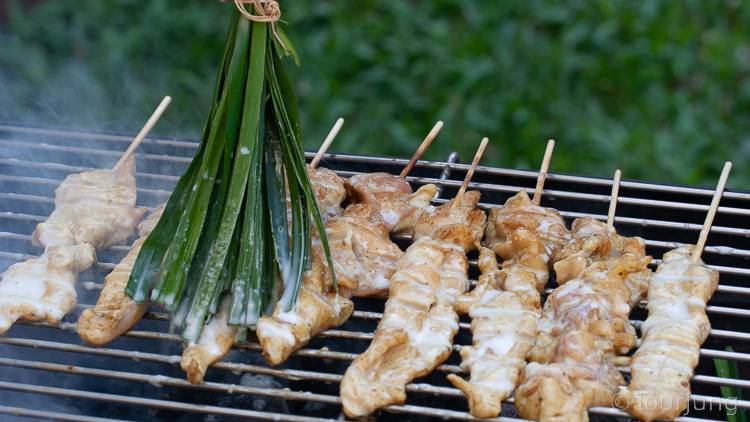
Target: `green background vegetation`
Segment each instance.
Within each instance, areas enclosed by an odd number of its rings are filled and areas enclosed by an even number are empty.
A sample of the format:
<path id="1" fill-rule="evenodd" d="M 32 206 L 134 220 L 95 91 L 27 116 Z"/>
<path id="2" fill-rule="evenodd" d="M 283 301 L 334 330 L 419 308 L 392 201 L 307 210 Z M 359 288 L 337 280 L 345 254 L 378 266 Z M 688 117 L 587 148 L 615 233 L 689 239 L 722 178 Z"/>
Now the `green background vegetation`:
<path id="1" fill-rule="evenodd" d="M 442 159 L 453 149 L 469 160 L 482 135 L 492 139 L 484 163 L 535 169 L 549 137 L 558 139 L 552 170 L 607 176 L 619 165 L 627 178 L 644 178 L 668 182 L 713 184 L 725 159 L 735 160 L 731 186 L 750 187 L 750 168 L 746 165 L 750 144 L 750 7 L 740 1 L 572 1 L 562 5 L 552 1 L 412 1 L 348 0 L 290 1 L 282 1 L 283 14 L 302 59 L 302 67 L 294 71 L 307 148 L 316 148 L 338 115 L 348 120 L 332 151 L 408 156 L 436 120 L 443 119 L 447 126 L 425 158 Z M 0 1 L 0 121 L 19 121 L 33 124 L 134 132 L 165 93 L 176 99 L 155 132 L 168 136 L 197 138 L 203 120 L 231 6 L 214 0 L 58 0 L 54 1 Z"/>

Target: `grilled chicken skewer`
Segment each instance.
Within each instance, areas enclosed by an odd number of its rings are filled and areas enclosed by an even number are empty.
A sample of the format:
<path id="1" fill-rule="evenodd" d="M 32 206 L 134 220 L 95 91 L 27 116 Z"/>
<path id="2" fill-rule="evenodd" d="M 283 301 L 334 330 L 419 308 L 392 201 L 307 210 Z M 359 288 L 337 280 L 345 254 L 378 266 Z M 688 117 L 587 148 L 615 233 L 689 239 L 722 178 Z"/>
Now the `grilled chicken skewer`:
<path id="1" fill-rule="evenodd" d="M 636 343 L 635 331 L 629 322 L 629 314 L 633 306 L 642 299 L 651 273 L 647 267 L 652 258 L 646 255 L 644 241 L 639 238 L 626 238 L 616 233 L 614 228 L 589 217 L 576 219 L 572 226 L 572 238 L 556 258 L 555 268 L 559 286 L 547 299 L 539 325 L 539 335 L 529 357 L 533 362 L 527 365 L 522 382 L 515 394 L 516 407 L 522 417 L 548 421 L 588 421 L 587 408 L 597 405 L 610 405 L 619 387 L 624 381 L 614 364 L 615 357 L 628 352 Z"/>
<path id="2" fill-rule="evenodd" d="M 504 206 L 490 209 L 485 242 L 491 249 L 481 247 L 478 263 L 482 274 L 475 289 L 458 298 L 458 311 L 471 317 L 473 345 L 461 348 L 462 368 L 471 374 L 468 381 L 452 373 L 447 378 L 468 397 L 471 414 L 476 417 L 496 417 L 501 409 L 501 404 L 515 389 L 521 372 L 526 365 L 526 358 L 534 343 L 537 332 L 537 320 L 541 313 L 541 292 L 547 283 L 552 258 L 567 242 L 569 235 L 562 218 L 556 210 L 539 206 L 540 195 L 534 195 L 537 202 L 532 201 L 524 190 L 506 201 Z M 554 144 L 550 141 L 539 173 L 538 192 L 542 189 Z M 504 259 L 502 269 L 498 270 L 495 252 Z"/>
<path id="3" fill-rule="evenodd" d="M 438 189 L 435 185 L 425 185 L 414 193 L 405 178 L 408 172 L 404 171 L 399 178 L 386 173 L 373 173 L 354 176 L 346 183 L 353 205 L 349 206 L 342 216 L 335 216 L 326 223 L 326 232 L 339 286 L 338 294 L 333 290 L 331 273 L 319 244 L 313 247 L 313 269 L 304 274 L 300 293 L 294 312 L 283 312 L 277 306 L 272 316 L 261 317 L 256 330 L 265 357 L 272 365 L 280 364 L 313 337 L 326 329 L 340 325 L 349 318 L 353 310 L 352 296 L 378 296 L 387 293 L 390 279 L 403 252 L 390 239 L 390 231 L 411 232 L 421 212 L 431 207 L 430 201 Z M 418 158 L 443 125 L 439 121 L 414 155 Z"/>
<path id="4" fill-rule="evenodd" d="M 120 261 L 111 273 L 104 278 L 104 286 L 94 307 L 84 310 L 78 321 L 77 330 L 81 338 L 94 345 L 102 345 L 111 341 L 128 330 L 140 320 L 148 306 L 148 302 L 138 304 L 125 293 L 125 288 L 137 256 L 143 243 L 155 226 L 161 216 L 164 208 L 164 203 L 155 208 L 148 217 L 138 225 L 139 238 L 134 242 L 126 256 Z"/>
<path id="5" fill-rule="evenodd" d="M 641 327 L 642 338 L 640 346 L 631 361 L 631 380 L 629 386 L 621 390 L 617 403 L 625 405 L 625 410 L 641 420 L 650 421 L 657 419 L 674 419 L 687 408 L 690 398 L 690 381 L 700 358 L 700 347 L 707 337 L 711 328 L 705 311 L 706 305 L 718 286 L 719 273 L 701 262 L 700 256 L 709 232 L 731 168 L 731 162 L 726 162 L 696 247 L 677 248 L 666 253 L 649 284 L 648 291 L 648 317 Z"/>
<path id="6" fill-rule="evenodd" d="M 388 300 L 382 317 L 369 348 L 355 359 L 345 373 L 340 389 L 345 415 L 354 418 L 365 416 L 386 405 L 405 402 L 405 386 L 417 377 L 426 375 L 451 355 L 453 337 L 458 330 L 458 317 L 455 310 L 456 298 L 468 288 L 466 252 L 476 247 L 482 235 L 485 218 L 484 213 L 476 208 L 480 195 L 476 190 L 464 193 L 471 171 L 454 201 L 422 214 L 414 228 L 414 242 L 407 250 L 391 280 Z M 485 137 L 472 166 L 473 171 L 487 142 Z"/>
<path id="7" fill-rule="evenodd" d="M 77 273 L 85 271 L 96 261 L 95 250 L 107 248 L 128 238 L 146 210 L 135 207 L 136 193 L 134 170 L 134 158 L 130 157 L 116 170 L 95 170 L 67 176 L 55 192 L 55 209 L 46 222 L 38 224 L 32 236 L 32 243 L 46 248 L 41 257 L 13 265 L 3 276 L 0 287 L 0 334 L 4 333 L 17 319 L 33 321 L 45 320 L 51 324 L 56 324 L 75 307 L 77 296 L 75 289 Z"/>
<path id="8" fill-rule="evenodd" d="M 471 414 L 477 417 L 496 417 L 501 409 L 501 402 L 509 396 L 515 388 L 537 334 L 537 320 L 541 313 L 541 292 L 547 284 L 552 256 L 563 247 L 569 236 L 562 217 L 555 210 L 534 205 L 524 190 L 507 201 L 504 207 L 491 209 L 488 220 L 486 242 L 493 249 L 481 248 L 479 262 L 482 275 L 475 289 L 459 298 L 458 309 L 460 313 L 468 313 L 472 320 L 473 346 L 461 348 L 462 368 L 472 375 L 468 381 L 454 374 L 449 375 L 448 379 L 468 397 Z M 502 268 L 498 271 L 495 255 L 496 251 L 504 260 Z"/>
<path id="9" fill-rule="evenodd" d="M 41 257 L 13 265 L 4 275 L 0 283 L 0 334 L 4 333 L 18 319 L 35 321 L 44 320 L 55 325 L 75 306 L 77 299 L 75 287 L 78 273 L 86 270 L 96 261 L 95 250 L 103 250 L 126 240 L 145 213 L 145 208 L 136 208 L 135 160 L 132 154 L 157 121 L 170 102 L 171 97 L 165 97 L 117 163 L 113 169 L 99 169 L 67 176 L 55 191 L 55 209 L 46 221 L 38 224 L 32 236 L 32 244 L 46 248 Z"/>

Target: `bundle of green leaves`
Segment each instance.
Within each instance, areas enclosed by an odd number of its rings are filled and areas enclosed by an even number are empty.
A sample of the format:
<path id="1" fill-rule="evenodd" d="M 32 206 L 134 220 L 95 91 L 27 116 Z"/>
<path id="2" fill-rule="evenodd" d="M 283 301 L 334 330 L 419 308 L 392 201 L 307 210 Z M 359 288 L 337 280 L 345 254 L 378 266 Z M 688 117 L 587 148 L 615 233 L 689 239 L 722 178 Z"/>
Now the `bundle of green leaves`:
<path id="1" fill-rule="evenodd" d="M 333 268 L 322 222 L 305 164 L 296 101 L 281 60 L 286 56 L 296 57 L 290 40 L 277 28 L 272 32 L 269 23 L 250 21 L 238 13 L 234 13 L 199 150 L 170 197 L 160 221 L 142 246 L 126 289 L 127 294 L 140 304 L 149 298 L 173 313 L 173 325 L 180 329 L 185 340 L 197 341 L 206 320 L 216 313 L 221 296 L 232 295 L 229 323 L 243 327 L 253 327 L 262 313 L 271 309 L 279 300 L 284 311 L 290 310 L 296 300 L 302 274 L 308 264 L 311 246 L 311 220 L 317 227 L 329 265 Z M 291 205 L 291 225 L 288 220 L 287 194 Z"/>

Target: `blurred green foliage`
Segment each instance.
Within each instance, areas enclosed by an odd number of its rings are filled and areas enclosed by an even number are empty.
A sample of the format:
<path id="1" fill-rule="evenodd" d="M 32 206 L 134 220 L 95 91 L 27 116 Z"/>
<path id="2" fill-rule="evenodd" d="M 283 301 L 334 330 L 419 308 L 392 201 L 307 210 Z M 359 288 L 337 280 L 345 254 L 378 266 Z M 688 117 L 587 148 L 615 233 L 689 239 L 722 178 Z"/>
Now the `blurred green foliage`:
<path id="1" fill-rule="evenodd" d="M 644 178 L 672 182 L 713 184 L 726 158 L 736 161 L 730 186 L 750 187 L 750 170 L 745 164 L 750 150 L 750 8 L 741 1 L 569 1 L 494 1 L 323 0 L 319 1 L 281 1 L 284 17 L 303 63 L 295 72 L 307 148 L 315 148 L 339 115 L 348 121 L 331 150 L 408 156 L 436 120 L 443 119 L 447 125 L 425 158 L 442 159 L 453 149 L 469 160 L 482 135 L 492 140 L 483 163 L 526 168 L 537 168 L 547 138 L 559 140 L 551 170 L 607 176 L 619 165 L 627 178 Z M 197 137 L 203 120 L 231 6 L 214 1 L 138 0 L 0 2 L 0 120 L 134 132 L 164 93 L 176 98 L 156 132 L 167 135 Z"/>

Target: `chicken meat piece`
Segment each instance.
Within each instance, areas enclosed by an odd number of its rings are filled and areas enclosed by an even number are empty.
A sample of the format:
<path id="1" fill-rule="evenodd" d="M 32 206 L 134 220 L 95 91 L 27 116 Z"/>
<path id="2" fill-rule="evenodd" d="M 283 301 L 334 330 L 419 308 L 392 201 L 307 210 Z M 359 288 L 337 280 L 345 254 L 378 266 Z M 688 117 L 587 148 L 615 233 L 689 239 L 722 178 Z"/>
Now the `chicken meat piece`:
<path id="1" fill-rule="evenodd" d="M 526 358 L 533 346 L 537 332 L 537 320 L 541 311 L 540 291 L 545 285 L 539 279 L 546 279 L 548 265 L 543 256 L 546 252 L 539 238 L 522 226 L 512 233 L 515 258 L 504 261 L 503 266 L 499 271 L 494 250 L 481 247 L 478 265 L 482 273 L 475 289 L 459 298 L 457 304 L 457 312 L 470 315 L 473 346 L 461 347 L 462 368 L 471 374 L 468 381 L 454 374 L 448 375 L 448 379 L 468 397 L 471 415 L 481 418 L 497 417 L 501 410 L 501 402 L 510 396 L 516 387 L 520 374 L 526 365 Z"/>
<path id="2" fill-rule="evenodd" d="M 437 186 L 433 184 L 424 185 L 413 194 L 410 184 L 400 177 L 385 173 L 368 173 L 352 176 L 347 182 L 347 188 L 352 203 L 369 205 L 372 212 L 371 220 L 382 225 L 390 233 L 400 233 L 411 234 L 420 216 L 425 209 L 432 208 L 430 202 L 437 192 Z"/>
<path id="3" fill-rule="evenodd" d="M 572 222 L 572 239 L 567 244 L 554 258 L 554 266 L 557 282 L 561 284 L 573 278 L 580 276 L 587 265 L 595 261 L 611 256 L 618 256 L 626 254 L 633 254 L 637 256 L 645 256 L 645 243 L 641 237 L 628 237 L 620 235 L 611 227 L 592 217 L 581 217 Z M 633 292 L 639 296 L 633 300 L 640 300 L 645 293 L 647 286 L 643 279 L 634 279 L 642 284 L 630 287 Z"/>
<path id="4" fill-rule="evenodd" d="M 460 203 L 453 207 L 455 199 L 439 207 L 432 207 L 425 210 L 420 216 L 415 225 L 413 238 L 416 240 L 425 237 L 447 243 L 459 248 L 465 253 L 474 250 L 477 246 L 484 233 L 484 227 L 487 217 L 483 211 L 476 208 L 481 194 L 477 191 L 467 191 L 460 199 Z"/>
<path id="5" fill-rule="evenodd" d="M 145 212 L 146 208 L 136 208 L 135 160 L 132 156 L 117 170 L 102 169 L 69 175 L 55 191 L 55 209 L 46 221 L 38 224 L 32 236 L 32 241 L 35 245 L 45 247 L 56 245 L 71 245 L 88 243 L 98 250 L 106 249 L 113 245 L 121 243 L 128 239 Z"/>
<path id="6" fill-rule="evenodd" d="M 636 296 L 628 287 L 639 283 L 626 283 L 628 277 L 648 277 L 649 272 L 647 266 L 652 257 L 633 254 L 626 254 L 596 261 L 586 267 L 581 276 L 569 280 L 553 291 L 545 303 L 542 317 L 538 322 L 539 334 L 529 357 L 533 362 L 526 366 L 522 382 L 515 394 L 515 403 L 520 415 L 525 418 L 546 421 L 588 421 L 587 411 L 592 406 L 612 404 L 619 387 L 625 382 L 614 365 L 615 356 L 627 353 L 636 343 L 635 331 L 629 321 L 629 315 L 634 303 L 632 299 Z"/>
<path id="7" fill-rule="evenodd" d="M 331 217 L 339 215 L 343 212 L 341 205 L 346 198 L 346 190 L 344 180 L 334 172 L 328 169 L 319 167 L 313 169 L 308 164 L 307 169 L 312 184 L 319 209 L 324 222 L 328 221 Z"/>
<path id="8" fill-rule="evenodd" d="M 91 267 L 96 260 L 95 250 L 89 243 L 77 245 L 56 245 L 48 247 L 42 255 L 13 265 L 3 274 L 0 283 L 0 334 L 5 333 L 17 320 L 34 321 L 45 321 L 51 324 L 59 324 L 63 317 L 73 309 L 78 301 L 75 286 L 79 273 Z"/>
<path id="9" fill-rule="evenodd" d="M 392 174 L 383 172 L 357 174 L 351 177 L 346 182 L 346 188 L 352 203 L 363 203 L 370 204 L 376 207 L 385 200 L 412 194 L 412 189 L 410 185 L 406 180 Z"/>
<path id="10" fill-rule="evenodd" d="M 81 338 L 90 344 L 101 345 L 108 343 L 127 331 L 139 321 L 148 307 L 148 302 L 138 304 L 125 293 L 126 287 L 134 264 L 143 243 L 155 226 L 161 216 L 164 208 L 164 203 L 154 209 L 147 219 L 141 222 L 138 227 L 140 238 L 135 241 L 127 254 L 114 269 L 104 280 L 104 286 L 94 307 L 84 310 L 78 321 L 77 330 Z"/>
<path id="11" fill-rule="evenodd" d="M 719 273 L 699 260 L 695 263 L 691 258 L 692 247 L 684 247 L 667 252 L 651 280 L 648 289 L 648 317 L 641 327 L 642 338 L 640 346 L 631 361 L 631 380 L 628 388 L 621 391 L 619 402 L 627 404 L 626 410 L 639 419 L 646 421 L 674 419 L 688 407 L 690 393 L 690 382 L 700 358 L 700 347 L 707 337 L 711 329 L 706 313 L 706 305 L 718 286 Z"/>
<path id="12" fill-rule="evenodd" d="M 390 278 L 395 271 L 397 262 L 403 255 L 403 251 L 390 239 L 389 234 L 383 226 L 370 222 L 371 205 L 356 204 L 349 207 L 343 216 L 333 217 L 326 225 L 326 233 L 337 279 L 340 288 L 345 290 L 354 296 L 384 296 L 388 291 Z M 315 253 L 320 256 L 326 272 L 325 279 L 332 280 L 328 264 L 325 259 L 320 245 L 314 245 Z"/>
<path id="13" fill-rule="evenodd" d="M 515 395 L 515 405 L 520 416 L 527 419 L 551 422 L 588 422 L 588 409 L 592 406 L 611 406 L 613 402 L 613 393 L 623 382 L 622 376 L 613 365 L 601 365 L 593 362 L 599 361 L 595 353 L 591 359 L 592 363 L 583 363 L 572 359 L 546 364 L 531 362 L 525 367 L 521 384 L 517 389 Z M 582 331 L 577 331 L 567 338 L 572 339 L 574 335 L 580 337 L 573 342 L 589 351 L 594 350 L 591 335 Z"/>
<path id="14" fill-rule="evenodd" d="M 456 298 L 467 290 L 469 285 L 467 273 L 468 265 L 464 251 L 474 247 L 481 237 L 485 221 L 483 211 L 475 209 L 480 193 L 473 191 L 466 193 L 454 207 L 449 203 L 421 215 L 415 228 L 415 241 L 400 260 L 391 281 L 388 301 L 372 342 L 366 351 L 355 359 L 344 375 L 340 390 L 345 415 L 354 418 L 365 416 L 386 405 L 404 402 L 406 398 L 405 387 L 415 378 L 429 373 L 450 355 L 454 336 L 458 330 L 458 317 L 455 310 Z"/>
<path id="15" fill-rule="evenodd" d="M 208 368 L 213 364 L 221 360 L 231 349 L 234 343 L 237 328 L 228 324 L 231 305 L 231 295 L 225 295 L 220 302 L 218 312 L 204 325 L 197 342 L 189 344 L 183 351 L 180 363 L 181 368 L 186 374 L 188 381 L 193 384 L 198 384 L 202 382 Z"/>
<path id="16" fill-rule="evenodd" d="M 314 260 L 312 269 L 304 273 L 297 300 L 293 311 L 283 312 L 278 304 L 272 316 L 262 316 L 257 324 L 256 333 L 262 348 L 263 355 L 273 365 L 281 364 L 295 351 L 307 344 L 310 339 L 324 330 L 340 325 L 349 318 L 353 310 L 353 304 L 347 297 L 336 294 L 325 280 L 325 272 L 319 254 Z"/>
<path id="17" fill-rule="evenodd" d="M 490 208 L 484 243 L 504 259 L 512 259 L 514 255 L 513 238 L 513 232 L 520 228 L 524 228 L 537 235 L 544 246 L 546 254 L 540 255 L 551 265 L 553 256 L 566 245 L 570 238 L 570 234 L 561 215 L 556 209 L 542 207 L 534 204 L 523 189 L 517 194 L 507 200 L 503 207 Z M 540 283 L 546 284 L 547 277 L 539 278 Z"/>

